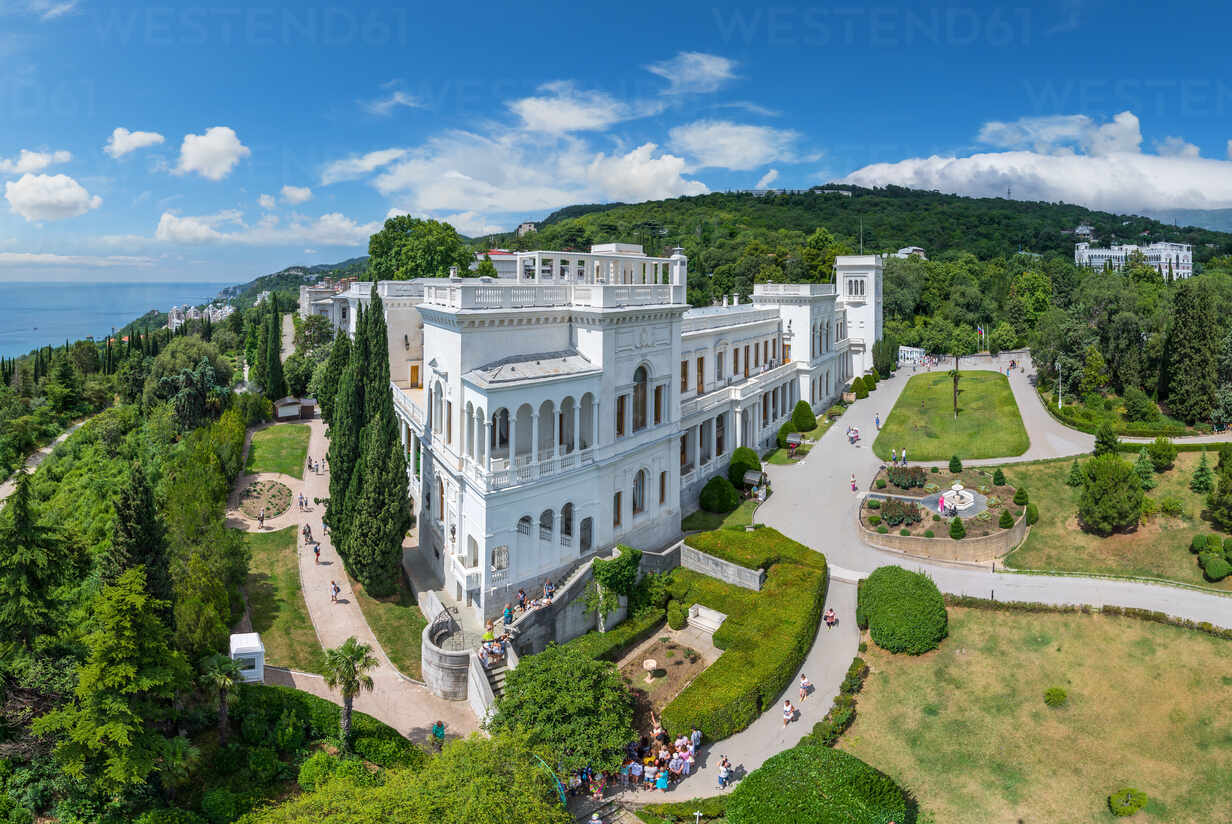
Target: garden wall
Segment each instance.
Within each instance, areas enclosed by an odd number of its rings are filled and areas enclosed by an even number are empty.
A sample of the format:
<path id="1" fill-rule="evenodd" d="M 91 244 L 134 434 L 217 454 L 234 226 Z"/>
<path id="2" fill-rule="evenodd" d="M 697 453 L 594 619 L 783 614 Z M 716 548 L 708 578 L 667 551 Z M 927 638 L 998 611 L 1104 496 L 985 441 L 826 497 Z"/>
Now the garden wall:
<path id="1" fill-rule="evenodd" d="M 709 576 L 730 584 L 754 591 L 761 591 L 766 575 L 765 570 L 756 570 L 740 566 L 700 551 L 685 544 L 681 544 L 679 565 L 683 567 Z"/>
<path id="2" fill-rule="evenodd" d="M 948 522 L 944 520 L 937 524 L 938 537 L 903 536 L 893 532 L 883 534 L 865 527 L 857 514 L 857 524 L 862 534 L 862 540 L 869 545 L 933 559 L 978 563 L 987 562 L 1004 557 L 1024 540 L 1028 529 L 1025 516 L 1020 516 L 1012 527 L 986 536 L 953 540 L 948 535 Z"/>

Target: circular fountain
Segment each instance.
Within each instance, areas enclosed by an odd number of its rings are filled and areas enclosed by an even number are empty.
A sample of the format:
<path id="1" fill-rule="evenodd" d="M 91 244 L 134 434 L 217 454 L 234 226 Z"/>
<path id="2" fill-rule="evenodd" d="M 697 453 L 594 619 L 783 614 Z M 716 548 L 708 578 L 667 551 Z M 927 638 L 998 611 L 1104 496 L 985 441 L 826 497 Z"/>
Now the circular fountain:
<path id="1" fill-rule="evenodd" d="M 952 507 L 958 511 L 963 512 L 971 508 L 975 503 L 975 495 L 970 491 L 965 489 L 961 482 L 956 482 L 951 487 L 949 492 L 945 494 L 945 502 L 947 507 Z"/>

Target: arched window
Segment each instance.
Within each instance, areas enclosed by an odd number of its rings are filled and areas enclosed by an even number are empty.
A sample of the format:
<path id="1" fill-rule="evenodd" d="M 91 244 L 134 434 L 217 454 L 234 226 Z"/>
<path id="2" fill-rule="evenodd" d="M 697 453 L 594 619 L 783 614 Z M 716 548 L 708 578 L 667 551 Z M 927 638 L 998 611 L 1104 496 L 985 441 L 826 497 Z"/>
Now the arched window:
<path id="1" fill-rule="evenodd" d="M 647 478 L 645 470 L 639 470 L 635 476 L 633 485 L 632 504 L 633 514 L 636 515 L 643 513 L 646 507 L 645 494 L 646 482 Z"/>
<path id="2" fill-rule="evenodd" d="M 562 506 L 560 514 L 560 543 L 567 546 L 571 544 L 573 535 L 573 526 L 574 508 L 572 503 L 567 503 Z"/>
<path id="3" fill-rule="evenodd" d="M 441 422 L 443 417 L 442 410 L 441 385 L 438 381 L 434 386 L 432 393 L 432 427 L 433 431 L 439 433 L 441 430 Z"/>
<path id="4" fill-rule="evenodd" d="M 531 531 L 532 521 L 531 517 L 528 515 L 524 515 L 517 523 L 517 532 L 520 534 L 529 536 Z"/>
<path id="5" fill-rule="evenodd" d="M 539 522 L 540 538 L 543 540 L 551 540 L 553 527 L 554 515 L 552 510 L 546 509 L 540 514 Z"/>
<path id="6" fill-rule="evenodd" d="M 645 366 L 640 366 L 635 370 L 633 384 L 633 431 L 639 431 L 647 427 L 647 411 L 648 395 L 647 390 L 648 374 Z"/>
<path id="7" fill-rule="evenodd" d="M 509 549 L 507 545 L 502 545 L 493 548 L 491 555 L 491 567 L 493 571 L 506 570 L 509 565 Z"/>

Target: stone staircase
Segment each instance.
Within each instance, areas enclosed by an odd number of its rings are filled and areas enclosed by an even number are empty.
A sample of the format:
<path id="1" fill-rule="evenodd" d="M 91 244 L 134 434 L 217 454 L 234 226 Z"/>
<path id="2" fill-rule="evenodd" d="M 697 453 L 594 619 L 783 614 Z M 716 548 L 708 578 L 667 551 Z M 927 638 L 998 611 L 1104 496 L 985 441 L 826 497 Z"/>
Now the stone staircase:
<path id="1" fill-rule="evenodd" d="M 486 670 L 486 675 L 493 694 L 494 698 L 498 699 L 503 696 L 505 683 L 508 670 L 507 663 L 503 660 L 499 665 L 495 665 Z"/>
<path id="2" fill-rule="evenodd" d="M 623 807 L 614 799 L 606 799 L 597 803 L 589 799 L 581 799 L 570 803 L 570 808 L 575 814 L 575 821 L 579 824 L 588 824 L 591 820 L 591 814 L 597 812 L 603 824 L 642 824 L 641 819 Z"/>

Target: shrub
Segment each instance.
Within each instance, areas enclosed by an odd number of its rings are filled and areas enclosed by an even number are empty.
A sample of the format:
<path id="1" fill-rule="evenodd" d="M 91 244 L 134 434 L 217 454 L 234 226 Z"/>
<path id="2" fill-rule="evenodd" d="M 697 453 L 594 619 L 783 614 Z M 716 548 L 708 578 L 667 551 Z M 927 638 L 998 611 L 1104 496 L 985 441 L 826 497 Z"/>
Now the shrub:
<path id="1" fill-rule="evenodd" d="M 932 520 L 935 522 L 940 522 L 942 517 L 938 514 L 934 513 L 932 516 Z"/>
<path id="2" fill-rule="evenodd" d="M 1132 466 L 1114 454 L 1105 454 L 1088 461 L 1086 475 L 1078 507 L 1078 515 L 1085 529 L 1099 535 L 1108 535 L 1115 531 L 1129 529 L 1137 524 L 1141 516 L 1143 494 L 1139 479 Z"/>
<path id="3" fill-rule="evenodd" d="M 1232 563 L 1232 537 L 1223 539 L 1222 547 L 1226 558 Z"/>
<path id="4" fill-rule="evenodd" d="M 867 500 L 867 506 L 869 509 L 878 510 L 881 506 L 881 499 L 871 498 Z"/>
<path id="5" fill-rule="evenodd" d="M 1135 386 L 1130 385 L 1125 388 L 1123 395 L 1126 419 L 1133 422 L 1151 423 L 1157 421 L 1160 417 L 1159 409 L 1144 391 Z"/>
<path id="6" fill-rule="evenodd" d="M 776 442 L 779 449 L 788 449 L 788 436 L 795 432 L 792 421 L 789 417 L 779 428 L 776 437 Z"/>
<path id="7" fill-rule="evenodd" d="M 1181 517 L 1183 510 L 1183 505 L 1179 498 L 1172 496 L 1167 496 L 1160 501 L 1160 509 L 1163 514 L 1172 517 L 1177 518 Z"/>
<path id="8" fill-rule="evenodd" d="M 799 400 L 794 408 L 791 419 L 795 431 L 803 433 L 808 432 L 816 428 L 816 418 L 808 401 Z"/>
<path id="9" fill-rule="evenodd" d="M 881 478 L 877 478 L 875 482 L 876 489 L 885 489 L 887 485 L 887 481 Z"/>
<path id="10" fill-rule="evenodd" d="M 865 373 L 864 379 L 866 387 L 870 392 L 875 390 L 878 380 L 877 373 L 871 370 Z"/>
<path id="11" fill-rule="evenodd" d="M 877 532 L 880 534 L 888 534 L 889 530 L 887 526 L 882 525 L 877 527 Z"/>
<path id="12" fill-rule="evenodd" d="M 1024 506 L 1029 502 L 1029 498 L 1027 490 L 1025 487 L 1019 487 L 1015 492 L 1012 500 L 1015 505 L 1020 506 Z"/>
<path id="13" fill-rule="evenodd" d="M 737 784 L 726 805 L 726 819 L 729 824 L 785 824 L 789 822 L 809 822 L 816 824 L 881 824 L 890 821 L 907 822 L 915 819 L 914 803 L 892 779 L 857 758 L 842 751 L 812 743 L 801 745 L 773 756 Z"/>
<path id="14" fill-rule="evenodd" d="M 1037 505 L 1034 503 L 1028 503 L 1025 510 L 1026 524 L 1029 526 L 1033 525 L 1038 521 L 1039 515 L 1039 511 Z"/>
<path id="15" fill-rule="evenodd" d="M 1194 535 L 1191 541 L 1189 549 L 1191 553 L 1198 554 L 1206 550 L 1207 540 L 1205 535 Z"/>
<path id="16" fill-rule="evenodd" d="M 948 621 L 944 601 L 934 582 L 922 574 L 909 571 L 897 566 L 886 566 L 875 570 L 858 589 L 858 619 L 866 623 L 873 641 L 883 648 L 896 653 L 921 654 L 937 647 L 948 631 Z"/>
<path id="17" fill-rule="evenodd" d="M 1068 697 L 1066 691 L 1060 687 L 1051 687 L 1045 690 L 1043 697 L 1044 703 L 1050 707 L 1059 707 L 1067 703 Z"/>
<path id="18" fill-rule="evenodd" d="M 903 467 L 899 466 L 889 466 L 885 472 L 889 482 L 902 489 L 919 488 L 924 487 L 926 476 L 923 468 L 918 466 Z"/>
<path id="19" fill-rule="evenodd" d="M 1118 817 L 1124 817 L 1132 815 L 1148 803 L 1148 796 L 1142 791 L 1132 788 L 1124 788 L 1115 792 L 1108 797 L 1108 807 L 1113 814 Z"/>
<path id="20" fill-rule="evenodd" d="M 935 533 L 930 529 L 923 532 L 923 537 L 928 538 L 935 538 Z"/>
<path id="21" fill-rule="evenodd" d="M 274 743 L 278 750 L 284 753 L 288 753 L 296 751 L 303 746 L 305 738 L 305 725 L 294 709 L 288 707 L 283 712 L 274 728 Z"/>
<path id="22" fill-rule="evenodd" d="M 1149 490 L 1154 488 L 1156 484 L 1154 477 L 1155 471 L 1152 463 L 1148 455 L 1147 448 L 1143 447 L 1140 451 L 1137 459 L 1134 464 L 1135 473 L 1139 476 L 1140 482 L 1144 490 Z"/>
<path id="23" fill-rule="evenodd" d="M 840 405 L 834 405 L 827 409 L 825 415 L 832 420 L 833 420 L 841 416 L 845 412 L 845 407 Z"/>
<path id="24" fill-rule="evenodd" d="M 963 467 L 961 461 L 957 455 L 953 455 L 949 461 L 949 472 L 956 474 L 962 472 Z"/>
<path id="25" fill-rule="evenodd" d="M 1177 455 L 1177 449 L 1174 443 L 1166 437 L 1160 436 L 1146 447 L 1156 472 L 1161 473 L 1171 469 L 1175 462 Z"/>
<path id="26" fill-rule="evenodd" d="M 910 534 L 910 530 L 906 528 L 901 528 L 899 534 L 903 536 L 909 536 Z"/>
<path id="27" fill-rule="evenodd" d="M 267 747 L 256 747 L 249 750 L 248 759 L 248 766 L 250 774 L 258 785 L 270 784 L 277 776 L 281 768 L 282 764 L 273 748 Z"/>
<path id="28" fill-rule="evenodd" d="M 699 496 L 699 503 L 702 509 L 708 512 L 720 514 L 731 512 L 739 506 L 739 494 L 728 478 L 721 476 L 715 476 L 708 481 Z"/>
<path id="29" fill-rule="evenodd" d="M 1189 485 L 1191 490 L 1195 492 L 1204 494 L 1210 492 L 1214 485 L 1214 477 L 1208 462 L 1205 449 L 1204 449 L 1198 466 L 1195 470 Z"/>
<path id="30" fill-rule="evenodd" d="M 863 399 L 868 397 L 868 390 L 862 378 L 858 376 L 852 381 L 851 390 L 857 399 Z"/>
<path id="31" fill-rule="evenodd" d="M 881 515 L 887 525 L 894 526 L 917 523 L 922 520 L 923 511 L 919 505 L 913 502 L 890 498 L 884 502 L 881 511 Z"/>
<path id="32" fill-rule="evenodd" d="M 1116 454 L 1119 448 L 1119 442 L 1115 432 L 1109 423 L 1105 422 L 1100 425 L 1096 433 L 1096 437 L 1093 452 L 1093 457 L 1099 457 L 1108 454 Z"/>
<path id="33" fill-rule="evenodd" d="M 684 628 L 687 623 L 687 610 L 681 602 L 674 600 L 668 602 L 667 611 L 667 622 L 670 628 L 674 630 L 679 630 Z"/>
<path id="34" fill-rule="evenodd" d="M 1014 519 L 1009 510 L 1003 508 L 999 517 L 998 524 L 1001 529 L 1008 529 L 1012 527 L 1014 523 Z"/>
<path id="35" fill-rule="evenodd" d="M 340 759 L 322 751 L 318 751 L 303 761 L 298 771 L 297 783 L 304 792 L 311 792 L 323 783 L 335 771 Z"/>
<path id="36" fill-rule="evenodd" d="M 191 811 L 179 808 L 161 808 L 149 811 L 134 820 L 134 824 L 204 824 L 204 819 Z"/>
<path id="37" fill-rule="evenodd" d="M 950 537 L 955 540 L 960 540 L 966 537 L 966 529 L 960 517 L 955 517 L 950 521 L 949 531 Z"/>
<path id="38" fill-rule="evenodd" d="M 1002 468 L 998 467 L 994 470 L 993 479 L 993 486 L 1002 486 L 1006 485 L 1006 479 Z"/>
<path id="39" fill-rule="evenodd" d="M 882 519 L 879 515 L 869 515 L 868 520 L 870 526 L 876 526 L 880 524 Z"/>
<path id="40" fill-rule="evenodd" d="M 599 660 L 617 661 L 630 649 L 652 635 L 663 623 L 665 616 L 665 607 L 649 607 L 614 626 L 603 633 L 593 630 L 568 642 L 567 645 L 581 649 L 587 657 Z"/>
<path id="41" fill-rule="evenodd" d="M 240 805 L 239 800 L 235 794 L 225 787 L 217 787 L 204 793 L 201 800 L 201 809 L 206 818 L 213 824 L 229 824 L 237 818 L 240 813 Z"/>
<path id="42" fill-rule="evenodd" d="M 426 762 L 427 757 L 424 751 L 411 742 L 403 738 L 360 736 L 353 742 L 353 748 L 359 756 L 372 763 L 384 768 L 404 767 L 419 768 Z"/>
<path id="43" fill-rule="evenodd" d="M 728 478 L 732 485 L 738 489 L 742 489 L 744 484 L 743 478 L 746 471 L 761 471 L 761 463 L 757 453 L 748 447 L 741 446 L 733 450 L 728 470 Z"/>
<path id="44" fill-rule="evenodd" d="M 1085 476 L 1076 458 L 1072 461 L 1071 469 L 1065 484 L 1071 487 L 1079 487 L 1083 485 Z"/>
<path id="45" fill-rule="evenodd" d="M 939 467 L 934 466 L 930 468 L 930 472 L 934 474 L 938 474 L 940 470 L 939 471 Z"/>
<path id="46" fill-rule="evenodd" d="M 1199 556 L 1199 562 L 1208 581 L 1216 582 L 1232 574 L 1232 566 L 1224 555 L 1214 552 L 1206 552 Z"/>

